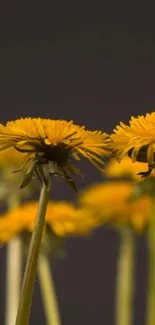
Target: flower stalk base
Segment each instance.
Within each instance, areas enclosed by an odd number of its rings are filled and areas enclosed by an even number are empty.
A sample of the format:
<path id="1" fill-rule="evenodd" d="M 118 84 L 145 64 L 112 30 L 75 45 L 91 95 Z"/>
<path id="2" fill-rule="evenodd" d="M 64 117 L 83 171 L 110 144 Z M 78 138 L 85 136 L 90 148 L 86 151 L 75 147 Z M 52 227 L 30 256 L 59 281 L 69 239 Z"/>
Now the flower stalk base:
<path id="1" fill-rule="evenodd" d="M 133 255 L 134 251 L 134 247 L 133 234 L 131 230 L 126 228 L 125 228 L 121 230 L 121 239 L 119 256 L 117 268 L 116 287 L 116 325 L 131 325 L 132 323 L 133 314 L 132 310 L 133 296 L 133 273 L 134 257 Z"/>
<path id="2" fill-rule="evenodd" d="M 153 197 L 152 205 L 152 209 L 150 221 L 148 227 L 148 248 L 149 262 L 148 281 L 147 301 L 147 315 L 146 324 L 149 325 L 154 325 L 155 323 L 155 197 Z"/>
<path id="3" fill-rule="evenodd" d="M 28 325 L 31 305 L 32 301 L 33 291 L 35 278 L 37 269 L 37 265 L 42 236 L 43 231 L 44 227 L 46 211 L 47 207 L 49 194 L 49 190 L 45 184 L 44 185 L 43 183 L 41 192 L 40 197 L 36 221 L 30 245 L 29 252 L 26 265 L 24 277 L 21 291 L 21 295 L 18 310 L 17 316 L 16 323 L 15 325 Z"/>
<path id="4" fill-rule="evenodd" d="M 61 323 L 59 311 L 56 294 L 55 292 L 54 283 L 52 276 L 52 272 L 50 270 L 50 264 L 48 258 L 45 254 L 40 254 L 38 267 L 39 283 L 40 281 L 41 292 L 43 300 L 45 313 L 45 317 L 47 322 L 47 325 L 61 325 Z"/>

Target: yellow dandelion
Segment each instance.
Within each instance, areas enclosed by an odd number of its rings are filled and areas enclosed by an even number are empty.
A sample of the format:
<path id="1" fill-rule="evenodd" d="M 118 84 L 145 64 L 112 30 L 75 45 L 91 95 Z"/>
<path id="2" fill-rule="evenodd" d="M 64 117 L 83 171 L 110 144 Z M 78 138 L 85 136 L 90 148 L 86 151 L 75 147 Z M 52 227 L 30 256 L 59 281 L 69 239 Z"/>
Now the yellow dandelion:
<path id="1" fill-rule="evenodd" d="M 77 208 L 73 205 L 70 203 L 65 202 L 61 201 L 63 202 L 56 202 L 51 205 L 50 211 L 48 210 L 47 222 L 55 232 L 58 236 L 73 235 L 84 235 L 88 234 L 93 230 L 100 225 L 99 220 L 92 215 L 89 210 L 78 208 Z"/>
<path id="2" fill-rule="evenodd" d="M 88 234 L 100 224 L 97 218 L 94 218 L 88 210 L 78 209 L 72 204 L 64 201 L 60 202 L 53 202 L 49 201 L 46 216 L 46 223 L 44 231 L 46 231 L 47 224 L 57 236 L 78 235 L 84 235 Z M 32 201 L 15 208 L 1 216 L 0 221 L 0 243 L 6 243 L 14 237 L 23 233 L 23 232 L 32 233 L 34 228 L 35 222 L 35 214 L 36 216 L 38 201 Z"/>
<path id="3" fill-rule="evenodd" d="M 111 222 L 118 225 L 124 225 L 129 224 L 133 226 L 136 231 L 142 231 L 145 227 L 149 220 L 152 201 L 150 197 L 146 195 L 140 198 L 133 202 L 132 203 L 129 199 L 133 191 L 133 186 L 131 182 L 120 181 L 118 182 L 112 182 L 102 183 L 96 184 L 90 187 L 82 193 L 79 200 L 81 204 L 85 209 L 89 209 L 93 213 L 93 212 L 101 218 L 102 223 Z"/>
<path id="4" fill-rule="evenodd" d="M 132 117 L 130 121 L 129 120 L 129 125 L 125 125 L 125 124 L 121 122 L 119 127 L 118 125 L 115 130 L 114 128 L 114 132 L 111 136 L 112 144 L 111 142 L 111 147 L 114 151 L 118 159 L 122 159 L 127 153 L 131 157 L 133 162 L 137 161 L 147 163 L 149 167 L 148 172 L 144 173 L 142 171 L 142 176 L 148 176 L 151 172 L 154 167 L 154 163 L 155 141 L 155 112 L 152 113 L 149 113 L 144 116 Z"/>
<path id="5" fill-rule="evenodd" d="M 47 222 L 54 231 L 58 236 L 63 236 L 67 233 L 69 232 L 70 233 L 74 232 L 74 228 L 75 228 L 73 221 L 76 209 L 74 205 L 73 204 L 62 201 L 63 202 L 53 202 L 53 203 L 48 211 L 47 220 Z"/>
<path id="6" fill-rule="evenodd" d="M 26 180 L 24 182 L 23 186 L 27 185 L 34 171 L 38 176 L 38 171 L 37 167 L 45 165 L 48 166 L 48 170 L 49 174 L 56 174 L 60 175 L 70 182 L 70 174 L 73 174 L 77 172 L 72 164 L 73 159 L 77 160 L 80 159 L 80 155 L 85 157 L 98 168 L 101 169 L 103 164 L 103 156 L 107 157 L 110 155 L 110 151 L 108 147 L 109 137 L 107 134 L 100 131 L 87 131 L 84 126 L 75 125 L 72 121 L 43 119 L 39 118 L 22 118 L 14 121 L 7 122 L 6 126 L 0 126 L 0 150 L 3 151 L 8 148 L 14 148 L 21 153 L 25 153 L 28 155 L 26 163 L 29 162 L 29 166 Z M 44 176 L 44 179 L 47 178 L 47 172 Z"/>
<path id="7" fill-rule="evenodd" d="M 113 178 L 128 177 L 133 178 L 131 179 L 136 180 L 140 181 L 142 178 L 141 179 L 141 175 L 138 174 L 142 172 L 142 170 L 145 174 L 148 170 L 148 165 L 147 163 L 137 162 L 137 161 L 133 163 L 131 159 L 127 156 L 126 156 L 119 162 L 115 159 L 111 159 L 108 163 L 104 169 L 104 174 L 109 177 Z M 152 174 L 155 175 L 155 171 L 153 169 Z"/>
<path id="8" fill-rule="evenodd" d="M 37 201 L 35 202 L 30 202 L 14 208 L 9 211 L 0 217 L 0 243 L 5 243 L 12 239 L 14 237 L 26 231 L 27 232 L 32 232 L 34 228 L 35 222 L 35 218 L 37 210 Z M 49 207 L 51 203 L 49 201 Z"/>

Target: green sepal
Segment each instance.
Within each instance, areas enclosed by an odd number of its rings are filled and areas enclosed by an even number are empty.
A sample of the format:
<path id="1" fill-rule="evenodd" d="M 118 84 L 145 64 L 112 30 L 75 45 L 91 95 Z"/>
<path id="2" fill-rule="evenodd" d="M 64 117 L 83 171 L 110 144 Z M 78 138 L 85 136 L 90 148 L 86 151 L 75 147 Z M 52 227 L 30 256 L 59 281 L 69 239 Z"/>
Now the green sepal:
<path id="1" fill-rule="evenodd" d="M 22 184 L 21 184 L 20 188 L 23 188 L 27 186 L 30 182 L 33 176 L 34 172 L 34 167 L 36 163 L 36 161 L 34 158 L 33 160 L 27 171 L 24 175 Z"/>

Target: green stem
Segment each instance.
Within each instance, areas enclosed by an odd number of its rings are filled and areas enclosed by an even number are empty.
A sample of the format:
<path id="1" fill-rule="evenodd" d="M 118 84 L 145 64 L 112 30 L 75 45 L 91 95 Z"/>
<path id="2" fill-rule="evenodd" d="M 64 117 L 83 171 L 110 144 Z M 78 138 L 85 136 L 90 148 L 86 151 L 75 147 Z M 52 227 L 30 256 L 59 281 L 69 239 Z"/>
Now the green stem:
<path id="1" fill-rule="evenodd" d="M 9 242 L 7 246 L 6 267 L 6 302 L 5 323 L 7 325 L 11 325 L 15 323 L 17 312 L 19 302 L 21 285 L 22 271 L 22 243 L 20 237 L 15 237 Z M 20 201 L 18 196 L 12 194 L 8 199 L 8 210 L 10 210 L 18 206 L 19 206 L 20 202 L 18 201 Z"/>
<path id="2" fill-rule="evenodd" d="M 41 289 L 42 296 L 43 298 L 45 313 L 47 324 L 48 325 L 61 325 L 60 315 L 59 312 L 56 295 L 54 286 L 54 282 L 52 276 L 52 272 L 50 272 L 50 264 L 47 256 L 40 254 L 39 261 L 38 269 L 39 273 L 39 277 Z"/>
<path id="3" fill-rule="evenodd" d="M 134 249 L 134 244 L 132 231 L 129 229 L 125 228 L 121 230 L 121 239 L 119 257 L 117 266 L 116 289 L 116 325 L 131 325 L 133 320 L 133 314 L 132 310 L 133 300 L 133 275 L 134 255 L 133 257 Z"/>
<path id="4" fill-rule="evenodd" d="M 155 325 L 155 197 L 153 198 L 152 207 L 151 216 L 148 228 L 148 238 L 147 236 L 148 242 L 148 246 L 149 264 L 148 284 L 147 299 L 147 317 L 146 324 L 149 325 Z"/>
<path id="5" fill-rule="evenodd" d="M 45 184 L 43 184 L 40 196 L 38 209 L 37 214 L 36 221 L 30 245 L 25 271 L 22 287 L 20 300 L 18 310 L 16 322 L 16 325 L 28 325 L 29 319 L 30 310 L 32 302 L 33 291 L 35 278 L 37 269 L 37 265 L 42 236 L 43 231 L 44 227 L 46 211 L 47 207 L 49 194 L 49 190 Z"/>

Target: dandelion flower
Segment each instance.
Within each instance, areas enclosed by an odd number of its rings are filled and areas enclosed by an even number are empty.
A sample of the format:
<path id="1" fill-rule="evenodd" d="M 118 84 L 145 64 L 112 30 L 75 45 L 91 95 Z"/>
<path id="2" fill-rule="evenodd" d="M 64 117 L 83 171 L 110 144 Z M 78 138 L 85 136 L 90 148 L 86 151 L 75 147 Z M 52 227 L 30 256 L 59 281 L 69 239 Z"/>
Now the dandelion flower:
<path id="1" fill-rule="evenodd" d="M 82 208 L 77 208 L 73 205 L 70 203 L 64 202 L 59 201 L 61 202 L 56 202 L 52 205 L 47 217 L 47 222 L 55 232 L 56 234 L 60 236 L 69 235 L 84 235 L 88 234 L 94 229 L 100 225 L 98 219 L 91 214 L 89 210 L 81 209 Z"/>
<path id="2" fill-rule="evenodd" d="M 154 167 L 155 159 L 154 160 L 155 146 L 155 112 L 152 113 L 149 113 L 144 116 L 132 117 L 130 121 L 129 120 L 129 125 L 125 125 L 125 124 L 121 122 L 119 127 L 118 125 L 115 130 L 114 128 L 114 132 L 111 136 L 112 141 L 111 146 L 115 153 L 118 159 L 122 159 L 127 153 L 129 157 L 131 157 L 133 162 L 138 161 L 144 163 L 148 163 L 148 172 L 141 172 L 142 176 L 148 176 L 151 172 Z"/>
<path id="3" fill-rule="evenodd" d="M 94 218 L 88 210 L 77 208 L 72 204 L 64 201 L 57 202 L 53 202 L 49 201 L 46 216 L 46 222 L 44 232 L 46 232 L 46 228 L 48 225 L 53 232 L 60 237 L 66 236 L 81 235 L 87 235 L 97 227 L 99 226 L 99 222 L 97 218 Z M 2 244 L 6 243 L 16 236 L 25 233 L 32 233 L 34 228 L 35 222 L 35 217 L 37 210 L 37 201 L 32 201 L 15 208 L 1 216 L 0 221 L 0 243 Z"/>
<path id="4" fill-rule="evenodd" d="M 103 163 L 103 156 L 107 157 L 110 155 L 110 151 L 108 147 L 109 139 L 108 135 L 99 131 L 87 131 L 84 126 L 75 125 L 72 121 L 43 119 L 39 118 L 23 118 L 13 121 L 7 122 L 6 126 L 0 126 L 0 150 L 3 151 L 8 148 L 14 148 L 19 152 L 27 154 L 27 159 L 25 164 L 29 164 L 24 182 L 21 186 L 25 187 L 30 180 L 34 172 L 38 174 L 38 166 L 48 166 L 48 174 L 58 174 L 70 182 L 71 180 L 70 174 L 78 173 L 76 169 L 71 160 L 80 160 L 80 155 L 86 158 L 97 167 L 101 170 Z M 42 175 L 45 181 L 46 177 L 49 181 L 46 168 L 46 174 Z"/>
<path id="5" fill-rule="evenodd" d="M 136 231 L 143 231 L 149 220 L 152 201 L 150 197 L 146 195 L 136 200 L 131 202 L 129 199 L 131 196 L 134 188 L 132 182 L 118 181 L 112 182 L 102 183 L 96 184 L 90 187 L 82 193 L 79 200 L 84 209 L 89 209 L 93 213 L 97 214 L 101 219 L 103 224 L 109 222 L 119 226 L 127 225 L 131 225 Z"/>

